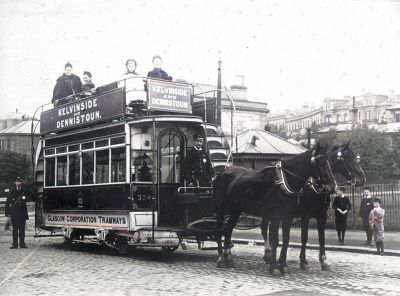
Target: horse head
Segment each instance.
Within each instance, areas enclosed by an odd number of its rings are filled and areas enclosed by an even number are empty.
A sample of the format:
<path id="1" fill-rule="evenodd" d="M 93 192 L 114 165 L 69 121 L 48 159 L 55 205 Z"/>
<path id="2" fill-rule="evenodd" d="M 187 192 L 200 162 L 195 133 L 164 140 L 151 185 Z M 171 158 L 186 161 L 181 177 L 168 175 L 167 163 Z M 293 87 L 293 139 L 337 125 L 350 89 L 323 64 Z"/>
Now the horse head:
<path id="1" fill-rule="evenodd" d="M 328 153 L 329 159 L 331 163 L 333 173 L 339 185 L 347 185 L 349 184 L 358 186 L 362 186 L 366 181 L 365 175 L 356 158 L 353 152 L 350 148 L 350 142 L 339 146 L 333 147 Z"/>
<path id="2" fill-rule="evenodd" d="M 336 180 L 332 171 L 328 156 L 326 147 L 322 147 L 318 142 L 315 148 L 311 149 L 311 156 L 310 160 L 313 167 L 313 173 L 312 177 L 316 180 L 318 184 L 326 190 L 330 192 L 335 192 L 337 187 Z"/>

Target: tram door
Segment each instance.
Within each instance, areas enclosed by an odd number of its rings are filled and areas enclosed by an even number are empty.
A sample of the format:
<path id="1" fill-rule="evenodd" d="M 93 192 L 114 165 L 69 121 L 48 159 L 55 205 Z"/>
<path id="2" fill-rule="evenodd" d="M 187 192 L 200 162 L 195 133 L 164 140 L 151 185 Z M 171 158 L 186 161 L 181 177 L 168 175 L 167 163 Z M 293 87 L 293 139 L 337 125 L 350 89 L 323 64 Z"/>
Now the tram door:
<path id="1" fill-rule="evenodd" d="M 183 216 L 183 208 L 178 204 L 177 191 L 179 187 L 183 185 L 183 165 L 185 146 L 184 136 L 176 129 L 168 129 L 163 131 L 159 134 L 158 145 L 158 159 L 159 187 L 158 191 L 159 195 L 159 225 L 178 225 Z"/>

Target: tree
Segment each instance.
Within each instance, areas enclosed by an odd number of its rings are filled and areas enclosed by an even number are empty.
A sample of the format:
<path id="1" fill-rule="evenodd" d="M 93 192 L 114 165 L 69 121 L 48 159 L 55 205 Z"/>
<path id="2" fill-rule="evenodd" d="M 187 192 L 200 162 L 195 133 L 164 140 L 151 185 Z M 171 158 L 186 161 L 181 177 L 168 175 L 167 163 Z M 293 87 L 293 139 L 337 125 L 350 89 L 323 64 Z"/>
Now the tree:
<path id="1" fill-rule="evenodd" d="M 400 177 L 400 158 L 399 154 L 400 148 L 400 136 L 398 132 L 394 137 L 384 133 L 372 128 L 372 129 L 365 126 L 357 126 L 346 132 L 338 133 L 332 129 L 326 134 L 319 136 L 318 139 L 322 144 L 337 145 L 351 141 L 351 148 L 354 152 L 359 154 L 361 158 L 361 165 L 367 176 L 367 180 L 370 179 L 369 183 L 378 181 L 379 182 L 391 180 L 398 180 Z"/>
<path id="2" fill-rule="evenodd" d="M 26 180 L 31 181 L 32 177 L 32 166 L 30 161 L 26 155 L 22 155 L 14 152 L 5 151 L 0 153 L 0 183 L 12 183 L 17 176 L 21 177 Z"/>

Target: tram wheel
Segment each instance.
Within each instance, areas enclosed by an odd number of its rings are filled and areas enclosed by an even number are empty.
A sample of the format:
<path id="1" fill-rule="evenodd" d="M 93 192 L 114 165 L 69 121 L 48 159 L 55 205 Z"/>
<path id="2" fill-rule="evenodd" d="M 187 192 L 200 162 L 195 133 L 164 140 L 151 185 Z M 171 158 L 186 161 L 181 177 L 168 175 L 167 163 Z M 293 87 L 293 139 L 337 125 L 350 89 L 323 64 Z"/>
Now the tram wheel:
<path id="1" fill-rule="evenodd" d="M 172 246 L 174 247 L 168 246 L 163 246 L 162 249 L 164 252 L 169 254 L 174 252 L 178 247 L 179 246 Z"/>

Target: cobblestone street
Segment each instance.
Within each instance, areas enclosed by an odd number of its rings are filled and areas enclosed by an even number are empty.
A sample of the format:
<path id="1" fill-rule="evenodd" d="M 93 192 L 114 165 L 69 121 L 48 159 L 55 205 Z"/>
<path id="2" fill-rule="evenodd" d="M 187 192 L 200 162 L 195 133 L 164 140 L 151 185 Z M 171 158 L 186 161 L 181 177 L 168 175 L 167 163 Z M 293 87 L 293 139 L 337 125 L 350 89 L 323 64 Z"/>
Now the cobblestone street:
<path id="1" fill-rule="evenodd" d="M 96 245 L 75 245 L 71 247 L 64 246 L 62 238 L 32 238 L 34 232 L 28 231 L 27 241 L 29 249 L 10 250 L 12 233 L 1 231 L 0 242 L 0 255 L 2 266 L 0 273 L 0 295 L 225 295 L 317 295 L 400 295 L 400 257 L 336 252 L 329 252 L 328 257 L 332 272 L 321 271 L 317 259 L 318 253 L 314 250 L 307 251 L 310 267 L 308 271 L 301 271 L 298 265 L 299 249 L 289 248 L 288 274 L 284 275 L 270 275 L 262 259 L 263 250 L 262 246 L 246 245 L 236 245 L 233 250 L 236 266 L 232 269 L 216 269 L 216 250 L 201 251 L 197 249 L 197 244 L 188 244 L 188 250 L 179 249 L 172 254 L 167 254 L 158 249 L 130 249 L 128 255 L 121 256 L 109 248 L 102 248 Z"/>

